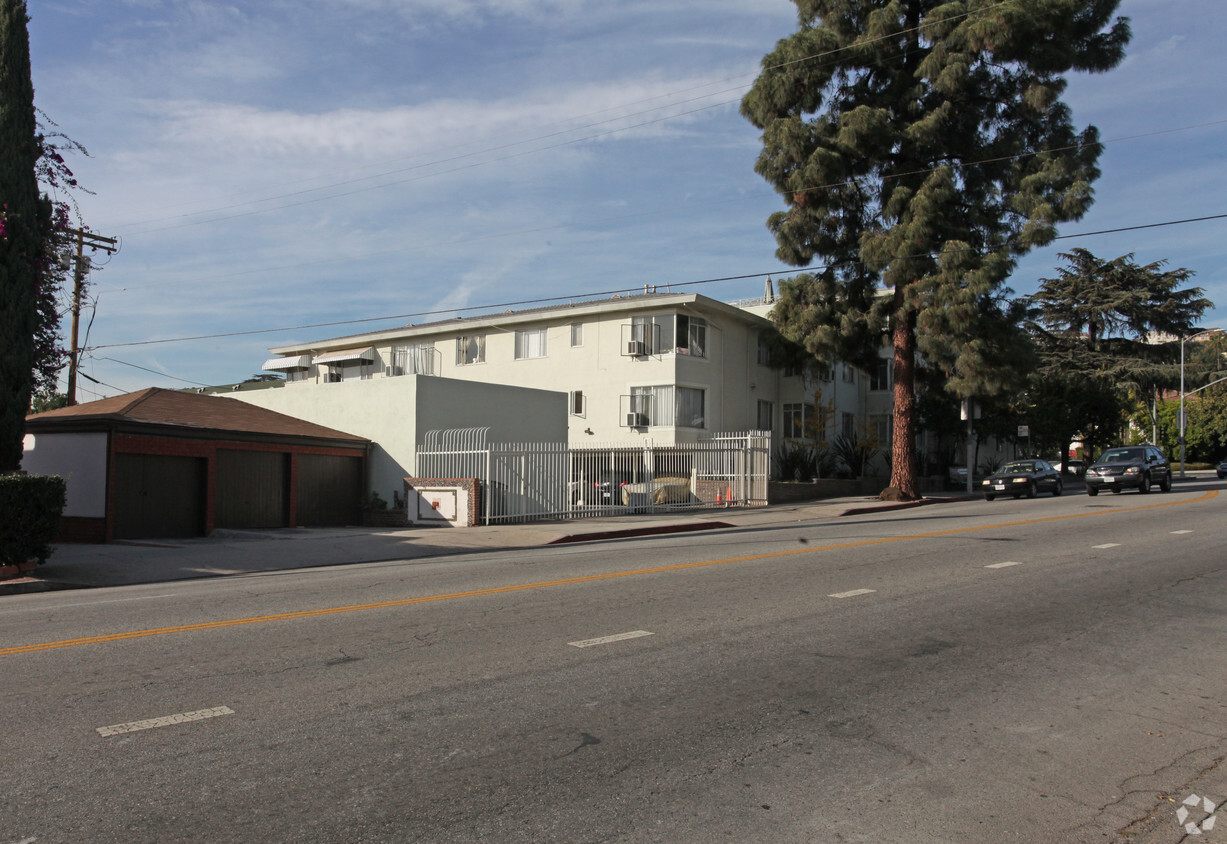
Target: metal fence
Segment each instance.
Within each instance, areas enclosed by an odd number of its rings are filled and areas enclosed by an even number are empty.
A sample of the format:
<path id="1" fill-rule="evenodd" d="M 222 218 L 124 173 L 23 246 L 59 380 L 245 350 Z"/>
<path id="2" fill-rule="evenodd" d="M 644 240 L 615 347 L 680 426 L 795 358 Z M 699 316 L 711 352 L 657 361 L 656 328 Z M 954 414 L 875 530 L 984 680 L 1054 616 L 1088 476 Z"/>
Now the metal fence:
<path id="1" fill-rule="evenodd" d="M 489 427 L 429 431 L 417 451 L 417 476 L 435 478 L 478 478 L 482 483 L 482 518 L 488 524 L 563 517 L 572 518 L 692 509 L 766 505 L 771 440 L 767 432 L 725 433 L 702 442 L 672 445 L 624 444 L 571 446 L 565 443 L 489 443 Z"/>

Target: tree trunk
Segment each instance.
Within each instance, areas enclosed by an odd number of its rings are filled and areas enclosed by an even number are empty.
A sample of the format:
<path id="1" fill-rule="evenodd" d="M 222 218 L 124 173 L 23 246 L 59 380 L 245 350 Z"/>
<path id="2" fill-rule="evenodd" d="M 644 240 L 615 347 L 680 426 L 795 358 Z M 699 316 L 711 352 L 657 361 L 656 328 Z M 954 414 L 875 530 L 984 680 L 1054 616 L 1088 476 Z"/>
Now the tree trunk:
<path id="1" fill-rule="evenodd" d="M 898 491 L 895 496 L 912 501 L 919 497 L 916 480 L 916 422 L 915 355 L 916 345 L 913 315 L 904 308 L 902 288 L 896 288 L 892 320 L 892 342 L 894 359 L 892 456 L 890 487 Z"/>

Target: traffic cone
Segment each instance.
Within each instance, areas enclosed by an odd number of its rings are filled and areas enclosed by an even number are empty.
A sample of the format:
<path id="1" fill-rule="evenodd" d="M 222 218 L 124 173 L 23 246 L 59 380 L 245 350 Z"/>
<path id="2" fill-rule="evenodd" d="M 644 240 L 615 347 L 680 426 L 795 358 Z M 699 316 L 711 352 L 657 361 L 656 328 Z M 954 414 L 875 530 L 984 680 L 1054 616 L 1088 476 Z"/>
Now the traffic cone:
<path id="1" fill-rule="evenodd" d="M 725 502 L 727 507 L 731 503 L 732 499 L 732 494 L 731 485 L 729 485 L 726 491 Z"/>

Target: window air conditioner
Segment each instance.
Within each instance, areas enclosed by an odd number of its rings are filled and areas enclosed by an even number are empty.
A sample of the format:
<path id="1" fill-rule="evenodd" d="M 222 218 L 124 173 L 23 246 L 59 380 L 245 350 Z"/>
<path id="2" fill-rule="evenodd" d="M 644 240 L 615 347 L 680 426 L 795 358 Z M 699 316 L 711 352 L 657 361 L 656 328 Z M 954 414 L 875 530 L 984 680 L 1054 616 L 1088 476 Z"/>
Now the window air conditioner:
<path id="1" fill-rule="evenodd" d="M 626 427 L 646 427 L 648 423 L 647 415 L 643 413 L 629 412 L 626 418 Z"/>
<path id="2" fill-rule="evenodd" d="M 640 340 L 632 340 L 627 342 L 626 351 L 626 356 L 643 356 L 647 354 L 645 341 Z"/>
<path id="3" fill-rule="evenodd" d="M 401 376 L 405 374 L 403 366 L 385 366 L 385 377 L 392 377 Z"/>

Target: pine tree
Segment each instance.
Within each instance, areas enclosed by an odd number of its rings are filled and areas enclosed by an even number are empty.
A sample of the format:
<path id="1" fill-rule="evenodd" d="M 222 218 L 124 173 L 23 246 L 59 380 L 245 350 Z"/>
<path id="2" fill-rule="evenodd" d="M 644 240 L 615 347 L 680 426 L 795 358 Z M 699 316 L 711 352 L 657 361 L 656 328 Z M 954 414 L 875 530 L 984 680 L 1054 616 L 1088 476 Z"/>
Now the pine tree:
<path id="1" fill-rule="evenodd" d="M 34 359 L 34 335 L 38 322 L 37 290 L 40 264 L 44 256 L 44 231 L 48 209 L 40 201 L 35 169 L 40 154 L 31 78 L 26 4 L 21 0 L 0 0 L 0 204 L 0 337 L 4 338 L 0 346 L 0 472 L 17 470 L 21 462 L 25 414 L 29 407 Z"/>
<path id="2" fill-rule="evenodd" d="M 821 258 L 826 267 L 783 284 L 782 331 L 822 358 L 890 336 L 895 376 L 891 484 L 902 497 L 915 497 L 916 363 L 918 357 L 943 369 L 956 396 L 1003 390 L 997 364 L 1008 357 L 998 337 L 1016 337 L 1001 301 L 1001 288 L 1020 255 L 1055 238 L 1057 223 L 1078 218 L 1090 207 L 1099 148 L 1096 129 L 1075 130 L 1069 108 L 1061 101 L 1068 70 L 1103 72 L 1120 63 L 1130 34 L 1126 19 L 1111 20 L 1120 0 L 796 0 L 801 28 L 765 57 L 761 74 L 742 102 L 742 114 L 764 132 L 756 170 L 782 194 L 788 208 L 769 217 L 781 260 L 802 268 Z"/>

